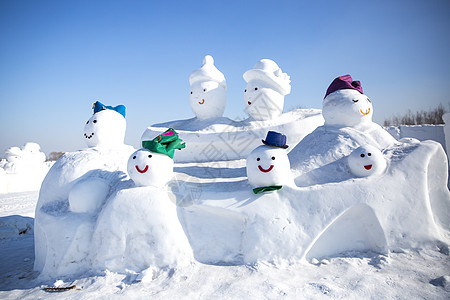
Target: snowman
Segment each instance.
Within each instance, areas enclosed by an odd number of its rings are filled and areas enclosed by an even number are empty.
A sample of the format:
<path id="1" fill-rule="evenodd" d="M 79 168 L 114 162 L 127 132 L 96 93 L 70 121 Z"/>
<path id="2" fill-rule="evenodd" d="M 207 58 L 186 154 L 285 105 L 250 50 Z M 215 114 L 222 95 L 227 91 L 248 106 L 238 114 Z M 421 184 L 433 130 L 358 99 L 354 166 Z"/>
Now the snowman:
<path id="1" fill-rule="evenodd" d="M 226 104 L 226 93 L 227 87 L 225 77 L 215 66 L 213 57 L 207 54 L 204 58 L 202 67 L 192 72 L 188 79 L 191 87 L 190 94 L 190 105 L 193 112 L 199 120 L 205 120 L 205 119 L 222 117 Z"/>
<path id="2" fill-rule="evenodd" d="M 180 149 L 185 148 L 185 145 L 178 136 L 177 132 L 174 129 L 170 128 L 163 133 L 150 141 L 143 141 L 142 144 L 143 148 L 138 150 L 131 155 L 128 161 L 128 165 L 127 169 L 130 177 L 137 186 L 151 186 L 159 188 L 165 186 L 169 180 L 173 177 L 173 168 L 174 164 L 173 159 L 175 149 Z"/>
<path id="3" fill-rule="evenodd" d="M 171 178 L 173 174 L 173 156 L 176 149 L 181 149 L 185 147 L 175 130 L 171 128 L 150 141 L 142 141 L 143 148 L 133 153 L 128 160 L 128 172 L 136 186 L 131 188 L 118 190 L 109 200 L 107 204 L 100 214 L 93 237 L 93 244 L 90 255 L 95 266 L 101 269 L 105 268 L 117 272 L 126 272 L 130 270 L 141 273 L 145 280 L 151 280 L 158 276 L 161 269 L 171 269 L 190 264 L 193 260 L 193 254 L 192 249 L 177 216 L 177 208 L 174 202 L 170 199 L 167 191 L 163 188 Z M 117 226 L 117 220 L 120 220 L 120 226 Z"/>
<path id="4" fill-rule="evenodd" d="M 290 93 L 291 89 L 290 82 L 290 77 L 280 69 L 278 65 L 273 61 L 269 59 L 261 59 L 254 67 L 243 74 L 243 77 L 247 83 L 244 94 L 245 109 L 249 116 L 256 120 L 270 120 L 281 116 L 284 105 L 284 96 Z"/>
<path id="5" fill-rule="evenodd" d="M 256 194 L 264 192 L 277 190 L 281 189 L 283 185 L 293 185 L 293 178 L 290 168 L 290 164 L 286 150 L 289 147 L 286 144 L 286 136 L 280 133 L 272 131 L 269 131 L 266 136 L 266 140 L 262 140 L 263 144 L 252 151 L 247 158 L 246 163 L 246 170 L 249 183 L 255 187 L 252 191 Z"/>
<path id="6" fill-rule="evenodd" d="M 114 107 L 105 105 L 98 101 L 93 104 L 94 114 L 86 123 L 84 130 L 84 137 L 88 147 L 115 147 L 124 145 L 124 140 L 126 128 L 126 122 L 125 118 L 126 108 L 122 104 Z"/>
<path id="7" fill-rule="evenodd" d="M 356 149 L 348 156 L 347 160 L 349 168 L 352 174 L 358 177 L 365 177 L 379 175 L 383 173 L 387 167 L 387 163 L 381 151 L 375 147 L 370 145 L 364 145 Z"/>
<path id="8" fill-rule="evenodd" d="M 360 81 L 354 81 L 350 75 L 344 75 L 335 79 L 328 88 L 323 103 L 322 113 L 325 120 L 325 125 L 330 125 L 344 127 L 353 127 L 358 125 L 372 122 L 373 109 L 371 101 L 366 95 L 364 95 Z"/>

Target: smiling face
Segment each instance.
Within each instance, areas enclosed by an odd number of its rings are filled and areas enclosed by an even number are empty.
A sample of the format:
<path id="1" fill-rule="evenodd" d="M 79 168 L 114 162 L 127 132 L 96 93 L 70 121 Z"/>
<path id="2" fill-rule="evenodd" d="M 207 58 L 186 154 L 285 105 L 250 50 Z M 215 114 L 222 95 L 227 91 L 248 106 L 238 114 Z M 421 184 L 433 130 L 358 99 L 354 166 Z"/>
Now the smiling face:
<path id="1" fill-rule="evenodd" d="M 255 187 L 260 187 L 274 185 L 281 185 L 290 183 L 292 181 L 292 177 L 289 160 L 285 149 L 263 145 L 258 147 L 249 154 L 246 163 L 246 169 L 249 183 Z"/>
<path id="2" fill-rule="evenodd" d="M 190 102 L 191 108 L 194 113 L 198 119 L 204 119 L 220 117 L 223 115 L 225 109 L 226 103 L 226 89 L 214 81 L 199 81 L 194 83 L 191 87 L 190 94 Z"/>
<path id="3" fill-rule="evenodd" d="M 386 168 L 387 164 L 385 159 L 382 154 L 380 150 L 370 145 L 365 145 L 367 146 L 362 146 L 354 150 L 348 157 L 348 163 L 351 173 L 358 177 L 365 177 L 373 175 L 379 175 L 383 173 Z"/>
<path id="4" fill-rule="evenodd" d="M 158 153 L 154 153 L 146 149 L 140 149 L 133 153 L 128 160 L 127 170 L 130 177 L 135 183 L 138 186 L 145 186 L 162 187 L 166 185 L 173 176 L 173 168 L 174 164 L 172 159 L 166 155 Z"/>
<path id="5" fill-rule="evenodd" d="M 274 118 L 279 117 L 282 113 L 284 105 L 284 96 L 275 90 L 270 87 L 262 81 L 254 80 L 248 81 L 248 83 L 244 91 L 244 103 L 245 109 L 249 116 L 256 120 L 270 120 Z"/>
<path id="6" fill-rule="evenodd" d="M 124 140 L 126 128 L 126 122 L 124 117 L 120 114 L 112 110 L 107 109 L 96 113 L 87 121 L 84 130 L 84 138 L 88 147 L 112 147 L 124 144 Z"/>
<path id="7" fill-rule="evenodd" d="M 371 101 L 366 95 L 362 94 L 355 90 L 349 89 L 342 89 L 344 90 L 339 90 L 330 94 L 324 99 L 323 104 L 322 113 L 325 120 L 325 124 L 329 125 L 348 126 L 354 126 L 366 122 L 372 122 L 373 109 Z"/>

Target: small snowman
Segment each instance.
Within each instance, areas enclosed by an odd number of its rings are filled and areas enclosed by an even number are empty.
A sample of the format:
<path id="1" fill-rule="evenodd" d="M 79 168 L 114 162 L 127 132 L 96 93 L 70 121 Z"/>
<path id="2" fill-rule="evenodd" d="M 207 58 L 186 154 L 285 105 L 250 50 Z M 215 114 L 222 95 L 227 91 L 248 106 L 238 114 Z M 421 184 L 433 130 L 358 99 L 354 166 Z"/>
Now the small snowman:
<path id="1" fill-rule="evenodd" d="M 266 136 L 266 140 L 262 140 L 263 144 L 252 151 L 249 155 L 246 161 L 246 170 L 249 183 L 255 187 L 252 191 L 256 194 L 264 192 L 277 190 L 281 189 L 283 185 L 293 185 L 293 177 L 290 168 L 290 164 L 286 150 L 289 147 L 286 144 L 286 136 L 280 133 L 272 131 L 269 131 Z"/>
<path id="2" fill-rule="evenodd" d="M 142 141 L 142 148 L 133 153 L 129 158 L 127 170 L 130 177 L 135 183 L 138 186 L 143 186 L 164 187 L 173 176 L 173 167 L 174 165 L 173 158 L 175 150 L 185 148 L 185 143 L 178 137 L 178 133 L 174 129 L 170 128 L 163 133 L 150 141 Z"/>
<path id="3" fill-rule="evenodd" d="M 94 115 L 86 122 L 84 129 L 84 137 L 88 147 L 115 147 L 124 145 L 124 140 L 126 128 L 126 122 L 125 118 L 126 108 L 122 104 L 114 107 L 105 105 L 98 101 L 93 104 Z"/>
<path id="4" fill-rule="evenodd" d="M 211 118 L 218 118 L 223 116 L 226 104 L 226 93 L 227 87 L 225 77 L 215 66 L 213 57 L 207 54 L 204 58 L 202 67 L 192 72 L 188 79 L 191 87 L 190 94 L 190 105 L 193 112 L 199 120 L 203 120 Z"/>
<path id="5" fill-rule="evenodd" d="M 358 177 L 366 177 L 370 176 L 379 175 L 383 173 L 387 167 L 387 163 L 381 151 L 375 147 L 370 145 L 364 145 L 356 149 L 348 156 L 347 160 L 349 168 L 352 174 Z"/>
<path id="6" fill-rule="evenodd" d="M 247 83 L 244 94 L 245 109 L 249 116 L 256 120 L 270 120 L 281 116 L 284 105 L 284 97 L 289 94 L 291 90 L 290 77 L 280 69 L 278 65 L 273 61 L 269 59 L 261 59 L 254 67 L 243 74 L 243 77 Z"/>
<path id="7" fill-rule="evenodd" d="M 373 109 L 371 101 L 367 96 L 363 94 L 363 90 L 360 81 L 354 81 L 350 75 L 345 75 L 337 78 L 331 83 L 326 92 L 323 102 L 322 114 L 325 120 L 325 125 L 330 125 L 342 127 L 353 127 L 358 125 L 372 122 Z"/>

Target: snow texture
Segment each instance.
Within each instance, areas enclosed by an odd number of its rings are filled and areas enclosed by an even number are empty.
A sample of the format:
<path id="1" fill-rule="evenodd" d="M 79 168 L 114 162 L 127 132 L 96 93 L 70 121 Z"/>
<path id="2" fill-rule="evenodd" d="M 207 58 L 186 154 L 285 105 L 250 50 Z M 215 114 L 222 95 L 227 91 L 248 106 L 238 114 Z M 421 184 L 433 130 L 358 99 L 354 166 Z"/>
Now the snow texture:
<path id="1" fill-rule="evenodd" d="M 186 142 L 186 150 L 178 152 L 174 159 L 175 162 L 194 162 L 225 161 L 237 159 L 245 159 L 251 151 L 261 144 L 261 140 L 264 139 L 268 131 L 283 132 L 287 137 L 287 144 L 289 144 L 291 150 L 302 139 L 316 128 L 324 123 L 320 110 L 314 109 L 297 109 L 283 114 L 278 118 L 272 120 L 262 121 L 255 121 L 250 118 L 240 121 L 235 121 L 224 117 L 205 120 L 200 120 L 196 118 L 184 120 L 174 121 L 152 125 L 145 130 L 141 138 L 141 142 L 145 140 L 150 140 L 168 128 L 173 128 L 178 132 L 181 139 Z"/>
<path id="2" fill-rule="evenodd" d="M 255 187 L 264 187 L 264 186 L 293 184 L 293 178 L 290 167 L 289 158 L 288 160 L 286 149 L 272 147 L 264 145 L 261 145 L 251 152 L 246 161 L 246 170 L 249 183 Z"/>
<path id="3" fill-rule="evenodd" d="M 193 112 L 199 120 L 203 120 L 213 118 L 221 118 L 224 112 L 226 104 L 226 92 L 227 88 L 224 75 L 215 67 L 213 58 L 209 55 L 204 57 L 202 67 L 192 72 L 189 78 L 189 82 L 191 86 L 190 93 L 190 105 Z"/>
<path id="4" fill-rule="evenodd" d="M 173 176 L 173 170 L 174 162 L 169 156 L 158 153 L 154 153 L 146 149 L 139 149 L 130 156 L 127 168 L 129 176 L 137 186 L 145 186 L 162 187 L 166 185 Z"/>
<path id="5" fill-rule="evenodd" d="M 0 193 L 9 193 L 39 190 L 43 179 L 53 163 L 51 162 L 46 162 L 46 157 L 44 153 L 40 151 L 39 143 L 27 142 L 21 148 L 17 147 L 11 147 L 6 150 L 5 153 L 6 160 L 2 160 L 0 163 Z"/>
<path id="6" fill-rule="evenodd" d="M 282 114 L 284 106 L 284 96 L 290 93 L 291 88 L 289 76 L 285 73 L 283 73 L 276 63 L 269 59 L 262 59 L 251 69 L 245 72 L 243 76 L 247 84 L 247 85 L 244 91 L 244 106 L 247 113 L 252 119 L 261 121 L 270 120 L 280 117 Z"/>
<path id="7" fill-rule="evenodd" d="M 126 128 L 126 120 L 121 114 L 113 110 L 105 109 L 94 114 L 86 123 L 84 130 L 84 138 L 88 147 L 116 147 L 124 144 L 124 140 Z"/>

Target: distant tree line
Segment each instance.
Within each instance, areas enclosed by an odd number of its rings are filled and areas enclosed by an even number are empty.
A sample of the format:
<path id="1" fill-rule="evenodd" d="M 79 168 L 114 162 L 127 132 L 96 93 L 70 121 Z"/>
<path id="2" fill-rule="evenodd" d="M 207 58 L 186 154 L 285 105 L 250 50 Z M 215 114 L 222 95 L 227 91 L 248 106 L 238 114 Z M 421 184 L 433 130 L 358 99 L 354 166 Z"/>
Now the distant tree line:
<path id="1" fill-rule="evenodd" d="M 386 126 L 412 125 L 430 124 L 431 125 L 444 124 L 442 117 L 447 111 L 442 104 L 439 104 L 438 107 L 430 111 L 424 111 L 424 110 L 413 113 L 409 110 L 403 115 L 392 116 L 390 119 L 385 119 L 383 125 Z"/>
<path id="2" fill-rule="evenodd" d="M 65 154 L 64 152 L 51 152 L 48 157 L 47 160 L 48 161 L 55 161 L 59 159 L 59 158 Z"/>

